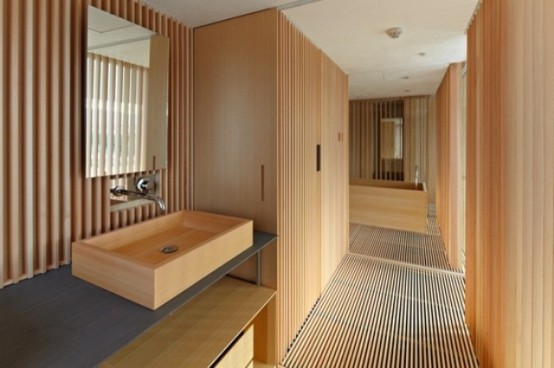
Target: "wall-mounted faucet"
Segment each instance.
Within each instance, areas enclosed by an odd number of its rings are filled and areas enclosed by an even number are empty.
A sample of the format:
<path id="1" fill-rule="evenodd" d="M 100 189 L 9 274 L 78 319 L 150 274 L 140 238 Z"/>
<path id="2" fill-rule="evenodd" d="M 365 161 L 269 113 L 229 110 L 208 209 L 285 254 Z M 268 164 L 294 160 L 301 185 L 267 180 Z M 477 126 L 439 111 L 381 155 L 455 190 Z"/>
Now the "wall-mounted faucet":
<path id="1" fill-rule="evenodd" d="M 162 198 L 155 194 L 151 194 L 149 190 L 153 189 L 151 181 L 148 180 L 148 178 L 140 178 L 136 184 L 137 191 L 128 190 L 122 186 L 116 186 L 109 191 L 114 195 L 118 197 L 123 195 L 134 197 L 140 197 L 149 200 L 154 201 L 157 205 L 161 214 L 165 213 L 166 209 L 166 205 Z"/>

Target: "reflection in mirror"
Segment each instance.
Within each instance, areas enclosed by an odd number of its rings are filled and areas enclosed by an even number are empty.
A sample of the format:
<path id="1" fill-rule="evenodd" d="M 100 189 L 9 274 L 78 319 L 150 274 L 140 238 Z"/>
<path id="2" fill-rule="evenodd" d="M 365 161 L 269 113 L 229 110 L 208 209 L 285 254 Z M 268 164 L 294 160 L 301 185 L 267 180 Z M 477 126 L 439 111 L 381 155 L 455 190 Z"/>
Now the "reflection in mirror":
<path id="1" fill-rule="evenodd" d="M 167 111 L 169 43 L 167 38 L 91 6 L 88 7 L 88 30 L 86 100 L 86 177 L 107 176 L 165 168 L 167 164 Z"/>
<path id="2" fill-rule="evenodd" d="M 381 119 L 380 136 L 381 158 L 384 159 L 402 159 L 402 144 L 403 122 L 401 118 L 396 118 L 394 119 Z"/>

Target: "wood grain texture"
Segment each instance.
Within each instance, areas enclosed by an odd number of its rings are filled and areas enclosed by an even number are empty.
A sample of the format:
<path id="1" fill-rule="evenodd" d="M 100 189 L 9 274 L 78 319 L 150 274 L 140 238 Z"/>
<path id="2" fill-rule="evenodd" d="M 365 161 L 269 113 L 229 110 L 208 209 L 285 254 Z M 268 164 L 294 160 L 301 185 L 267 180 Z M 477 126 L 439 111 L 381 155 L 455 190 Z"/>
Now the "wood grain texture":
<path id="1" fill-rule="evenodd" d="M 322 281 L 334 271 L 347 246 L 347 191 L 345 171 L 348 136 L 346 126 L 347 76 L 328 59 L 277 10 L 272 9 L 195 29 L 195 120 L 195 208 L 219 212 L 254 219 L 254 228 L 277 232 L 277 245 L 263 254 L 262 284 L 277 288 L 274 327 L 265 331 L 277 334 L 264 339 L 275 342 L 270 353 L 268 348 L 262 355 L 273 365 L 280 360 L 321 291 Z M 253 279 L 255 268 L 249 265 L 238 271 L 241 277 Z M 316 171 L 316 148 L 320 143 L 322 151 L 322 172 Z M 323 236 L 329 248 L 323 250 Z M 323 224 L 331 224 L 330 228 L 323 230 Z"/>
<path id="2" fill-rule="evenodd" d="M 468 71 L 467 234 L 467 287 L 466 316 L 481 365 L 485 367 L 548 367 L 554 364 L 552 354 L 554 347 L 553 333 L 554 245 L 553 229 L 554 217 L 554 108 L 551 102 L 554 95 L 554 74 L 552 70 L 554 59 L 554 4 L 549 0 L 515 1 L 506 2 L 484 0 L 468 31 Z"/>
<path id="3" fill-rule="evenodd" d="M 277 209 L 278 213 L 277 224 L 280 243 L 278 249 L 278 289 L 280 293 L 277 299 L 278 330 L 277 351 L 280 358 L 285 354 L 286 350 L 321 292 L 321 259 L 322 255 L 321 242 L 321 172 L 316 172 L 316 145 L 321 143 L 321 60 L 322 54 L 283 14 L 279 14 L 279 28 L 278 93 L 278 177 L 280 194 Z M 338 218 L 336 223 L 343 224 Z"/>
<path id="4" fill-rule="evenodd" d="M 199 28 L 194 30 L 195 88 L 195 178 L 195 206 L 205 211 L 211 211 L 253 219 L 257 230 L 276 233 L 277 170 L 276 147 L 276 103 L 277 81 L 276 69 L 277 49 L 276 12 L 265 11 Z M 261 193 L 261 169 L 262 165 L 264 176 L 263 200 Z"/>
<path id="5" fill-rule="evenodd" d="M 350 206 L 350 222 L 360 224 L 423 233 L 427 233 L 427 214 L 428 202 L 427 193 L 423 186 L 417 189 L 414 187 L 410 189 L 406 188 L 399 188 L 394 186 L 394 182 L 387 182 L 393 185 L 389 187 L 384 186 L 381 180 L 361 183 L 352 182 L 350 186 L 350 192 L 349 196 Z M 381 185 L 372 185 L 375 182 Z"/>
<path id="6" fill-rule="evenodd" d="M 72 271 L 73 275 L 133 301 L 154 310 L 194 284 L 242 252 L 253 244 L 253 221 L 201 212 L 184 210 L 139 224 L 134 225 L 92 238 L 74 242 L 72 247 L 73 257 Z M 176 246 L 178 250 L 169 254 L 162 253 L 161 249 L 167 246 Z"/>
<path id="7" fill-rule="evenodd" d="M 253 317 L 259 313 L 275 295 L 275 291 L 267 288 L 257 286 L 231 278 L 225 277 L 162 321 L 146 331 L 142 335 L 101 363 L 100 367 L 130 367 L 134 366 L 149 367 L 172 366 L 170 367 L 204 368 L 212 365 L 239 335 L 244 330 L 250 325 Z"/>
<path id="8" fill-rule="evenodd" d="M 322 264 L 321 271 L 321 287 L 324 288 L 327 284 L 347 250 L 348 238 L 348 228 L 344 225 L 348 220 L 348 148 L 349 144 L 348 127 L 348 80 L 343 71 L 334 64 L 326 55 L 322 53 L 321 86 L 322 109 L 321 122 L 322 161 L 321 182 L 322 199 L 321 214 L 322 218 L 321 233 Z"/>
<path id="9" fill-rule="evenodd" d="M 254 352 L 254 327 L 250 326 L 244 331 L 242 336 L 237 339 L 232 346 L 215 366 L 215 368 L 227 368 L 248 367 L 253 360 Z"/>
<path id="10" fill-rule="evenodd" d="M 0 136 L 0 149 L 4 158 L 0 166 L 0 173 L 4 179 L 0 183 L 1 194 L 0 229 L 3 238 L 0 247 L 0 287 L 10 284 L 71 262 L 70 242 L 155 217 L 153 204 L 110 214 L 109 182 L 107 178 L 85 179 L 84 170 L 83 124 L 83 80 L 85 49 L 86 12 L 89 2 L 85 0 L 44 2 L 7 0 L 1 4 L 2 44 L 1 76 L 2 80 L 1 97 L 2 132 Z M 159 171 L 162 177 L 162 194 L 168 205 L 169 212 L 191 207 L 191 100 L 191 32 L 183 25 L 133 0 L 93 0 L 90 4 L 170 37 L 169 135 L 169 161 L 167 169 Z"/>
<path id="11" fill-rule="evenodd" d="M 437 92 L 436 99 L 437 169 L 436 194 L 436 213 L 450 263 L 454 268 L 463 268 L 463 253 L 466 248 L 460 233 L 465 230 L 459 220 L 464 214 L 464 203 L 460 203 L 459 198 L 463 196 L 462 180 L 462 169 L 460 165 L 460 159 L 461 151 L 459 147 L 462 142 L 460 131 L 461 124 L 459 110 L 461 109 L 459 95 L 461 91 L 461 64 L 451 64 Z"/>
<path id="12" fill-rule="evenodd" d="M 480 366 L 472 347 L 468 329 L 464 322 L 464 280 L 462 274 L 358 255 L 347 254 L 285 357 L 281 366 L 288 368 L 325 367 L 349 368 L 372 367 L 388 368 L 397 367 L 463 367 L 472 368 Z M 402 236 L 398 230 L 396 236 Z"/>
<path id="13" fill-rule="evenodd" d="M 277 234 L 277 157 L 276 127 L 277 123 L 276 101 L 277 85 L 276 65 L 277 53 L 277 16 L 275 9 L 237 18 L 194 29 L 194 160 L 195 164 L 194 181 L 194 205 L 196 209 L 252 219 L 256 228 Z M 276 244 L 269 247 L 262 252 L 262 285 L 277 289 L 276 265 L 277 266 Z M 255 281 L 256 271 L 256 260 L 252 258 L 234 271 L 233 276 Z M 260 345 L 260 340 L 275 341 L 276 329 L 276 318 L 269 321 L 265 330 L 260 329 L 256 335 L 256 345 Z M 259 359 L 277 360 L 274 343 Z"/>
<path id="14" fill-rule="evenodd" d="M 350 143 L 349 147 L 350 165 L 350 178 L 378 179 L 387 180 L 387 171 L 403 173 L 403 181 L 411 182 L 415 181 L 415 168 L 418 167 L 421 182 L 429 182 L 429 178 L 434 174 L 434 166 L 431 161 L 431 154 L 434 149 L 434 140 L 429 127 L 435 112 L 430 107 L 431 96 L 414 96 L 408 97 L 391 99 L 353 100 L 349 102 L 349 125 Z M 381 149 L 379 141 L 380 133 L 379 123 L 382 118 L 402 118 L 404 123 L 403 134 L 403 159 L 398 162 L 387 162 L 378 159 Z M 435 203 L 433 194 L 429 199 L 431 203 Z M 434 195 L 434 182 L 431 189 Z"/>

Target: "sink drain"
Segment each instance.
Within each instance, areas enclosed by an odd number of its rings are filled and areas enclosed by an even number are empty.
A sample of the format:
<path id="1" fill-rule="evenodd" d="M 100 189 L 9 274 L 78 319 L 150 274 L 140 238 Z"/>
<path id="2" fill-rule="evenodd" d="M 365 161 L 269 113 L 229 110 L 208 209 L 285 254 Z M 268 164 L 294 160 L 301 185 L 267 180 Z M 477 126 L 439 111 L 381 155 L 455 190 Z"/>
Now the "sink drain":
<path id="1" fill-rule="evenodd" d="M 178 249 L 179 248 L 175 245 L 167 245 L 160 248 L 160 252 L 166 254 L 168 254 L 176 252 Z"/>

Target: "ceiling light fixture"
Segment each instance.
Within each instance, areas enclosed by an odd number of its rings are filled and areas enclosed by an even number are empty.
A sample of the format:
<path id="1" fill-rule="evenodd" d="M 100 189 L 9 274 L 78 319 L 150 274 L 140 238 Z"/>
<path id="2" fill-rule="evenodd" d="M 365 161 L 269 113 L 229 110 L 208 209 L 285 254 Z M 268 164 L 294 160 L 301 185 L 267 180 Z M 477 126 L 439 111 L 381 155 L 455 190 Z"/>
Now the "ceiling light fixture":
<path id="1" fill-rule="evenodd" d="M 401 79 L 405 80 L 409 80 L 411 78 L 408 76 L 402 76 Z"/>
<path id="2" fill-rule="evenodd" d="M 402 34 L 403 30 L 401 27 L 392 27 L 394 28 L 390 28 L 385 31 L 387 35 L 393 39 L 397 39 Z"/>

